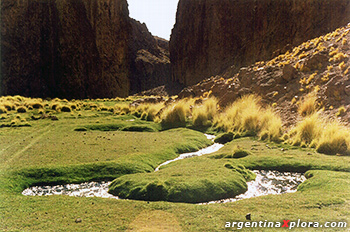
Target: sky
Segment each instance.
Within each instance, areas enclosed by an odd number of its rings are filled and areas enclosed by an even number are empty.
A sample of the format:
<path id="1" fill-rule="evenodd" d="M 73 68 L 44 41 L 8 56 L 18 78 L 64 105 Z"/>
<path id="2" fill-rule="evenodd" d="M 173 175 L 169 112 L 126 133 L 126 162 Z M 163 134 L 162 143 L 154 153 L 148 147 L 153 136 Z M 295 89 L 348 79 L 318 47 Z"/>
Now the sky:
<path id="1" fill-rule="evenodd" d="M 160 37 L 169 40 L 170 38 L 171 31 L 175 23 L 176 13 L 177 8 L 178 0 L 127 0 L 129 7 L 130 17 L 136 19 L 142 23 L 146 23 L 148 29 L 152 34 L 152 35 Z"/>

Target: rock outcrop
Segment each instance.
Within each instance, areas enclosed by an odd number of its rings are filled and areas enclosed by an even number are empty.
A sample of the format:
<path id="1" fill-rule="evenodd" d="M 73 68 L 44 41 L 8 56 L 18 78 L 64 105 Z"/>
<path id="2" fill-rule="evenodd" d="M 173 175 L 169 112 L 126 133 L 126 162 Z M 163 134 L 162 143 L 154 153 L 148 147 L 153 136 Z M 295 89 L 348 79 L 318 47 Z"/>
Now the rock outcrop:
<path id="1" fill-rule="evenodd" d="M 172 32 L 170 43 L 170 49 L 172 68 L 172 79 L 187 85 L 191 85 L 211 76 L 219 74 L 228 67 L 233 66 L 235 72 L 241 67 L 251 64 L 257 61 L 270 59 L 305 41 L 329 32 L 347 24 L 350 20 L 350 0 L 317 1 L 313 0 L 198 0 L 190 1 L 186 0 L 179 0 L 175 26 Z"/>
<path id="2" fill-rule="evenodd" d="M 12 95 L 16 94 L 33 97 L 89 98 L 115 97 L 119 96 L 124 97 L 133 92 L 140 91 L 166 83 L 165 79 L 170 79 L 170 73 L 169 54 L 166 41 L 155 38 L 148 32 L 147 27 L 129 18 L 127 0 L 19 0 L 2 0 L 1 5 L 1 70 L 0 95 Z"/>
<path id="3" fill-rule="evenodd" d="M 132 42 L 130 43 L 131 65 L 131 75 L 130 77 L 131 93 L 136 93 L 141 91 L 151 89 L 163 85 L 169 84 L 171 80 L 169 50 L 169 42 L 166 40 L 158 37 L 154 37 L 148 30 L 146 24 L 143 24 L 131 18 L 132 32 Z"/>

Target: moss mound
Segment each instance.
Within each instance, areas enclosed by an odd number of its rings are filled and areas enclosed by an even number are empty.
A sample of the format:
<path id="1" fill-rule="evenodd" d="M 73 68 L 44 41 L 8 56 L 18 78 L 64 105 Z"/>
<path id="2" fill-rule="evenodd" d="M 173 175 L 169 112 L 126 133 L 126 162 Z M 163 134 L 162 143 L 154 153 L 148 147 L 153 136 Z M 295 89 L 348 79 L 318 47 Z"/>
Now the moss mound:
<path id="1" fill-rule="evenodd" d="M 149 125 L 135 125 L 131 126 L 127 126 L 122 128 L 121 131 L 125 131 L 142 132 L 156 132 L 157 130 L 153 127 Z"/>
<path id="2" fill-rule="evenodd" d="M 236 147 L 231 154 L 226 155 L 224 158 L 241 158 L 245 157 L 249 155 L 251 155 L 251 153 L 249 151 L 239 148 Z"/>
<path id="3" fill-rule="evenodd" d="M 229 168 L 225 167 L 224 161 L 220 160 L 213 161 L 203 157 L 198 157 L 191 159 L 187 159 L 172 163 L 159 171 L 145 174 L 134 174 L 122 176 L 114 180 L 110 186 L 109 193 L 116 195 L 122 198 L 139 200 L 156 201 L 184 202 L 189 203 L 197 203 L 233 197 L 245 192 L 247 189 L 246 181 L 253 179 L 256 176 L 242 166 L 240 167 L 232 166 Z"/>
<path id="4" fill-rule="evenodd" d="M 220 135 L 215 138 L 214 142 L 216 143 L 225 144 L 232 141 L 234 139 L 235 135 L 233 132 L 227 132 L 229 133 L 225 133 Z"/>

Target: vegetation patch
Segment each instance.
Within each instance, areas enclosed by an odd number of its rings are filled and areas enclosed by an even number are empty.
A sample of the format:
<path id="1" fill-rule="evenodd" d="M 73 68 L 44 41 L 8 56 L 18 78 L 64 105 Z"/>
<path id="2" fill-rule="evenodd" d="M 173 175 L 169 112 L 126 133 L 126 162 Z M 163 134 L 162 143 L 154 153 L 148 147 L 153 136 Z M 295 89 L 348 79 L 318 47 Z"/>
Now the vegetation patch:
<path id="1" fill-rule="evenodd" d="M 73 130 L 75 131 L 87 131 L 89 130 L 85 127 L 78 127 Z"/>
<path id="2" fill-rule="evenodd" d="M 149 125 L 131 125 L 133 126 L 128 126 L 121 128 L 121 131 L 126 131 L 143 132 L 156 132 L 157 130 L 153 127 Z"/>
<path id="3" fill-rule="evenodd" d="M 232 141 L 234 139 L 235 135 L 233 132 L 226 132 L 228 133 L 224 133 L 217 136 L 214 141 L 216 143 L 225 144 Z"/>
<path id="4" fill-rule="evenodd" d="M 261 99 L 255 95 L 247 95 L 239 99 L 226 108 L 222 114 L 217 115 L 214 120 L 214 124 L 217 129 L 222 131 L 243 133 L 246 135 L 254 136 L 258 136 L 265 140 L 279 141 L 282 131 L 282 123 L 280 117 L 274 113 L 273 109 L 269 108 L 265 109 L 261 107 L 260 102 Z"/>
<path id="5" fill-rule="evenodd" d="M 153 201 L 162 201 L 179 202 L 196 203 L 233 197 L 245 192 L 247 189 L 246 181 L 256 178 L 251 172 L 246 170 L 243 166 L 238 167 L 226 168 L 223 161 L 219 160 L 213 161 L 198 156 L 197 158 L 187 159 L 172 163 L 166 166 L 159 171 L 145 174 L 135 174 L 122 176 L 113 181 L 110 187 L 109 192 L 120 197 L 129 199 Z"/>
<path id="6" fill-rule="evenodd" d="M 219 151 L 212 154 L 206 155 L 206 157 L 216 160 L 217 159 L 222 159 L 233 165 L 237 165 L 241 164 L 251 170 L 275 170 L 283 172 L 305 172 L 309 170 L 326 170 L 350 172 L 350 156 L 331 156 L 315 152 L 315 150 L 310 148 L 303 148 L 292 146 L 285 144 L 279 144 L 273 143 L 267 144 L 252 138 L 240 138 L 228 143 L 222 148 Z M 237 159 L 227 158 L 232 156 L 232 152 L 239 147 L 240 150 L 249 151 L 249 155 L 242 158 Z"/>

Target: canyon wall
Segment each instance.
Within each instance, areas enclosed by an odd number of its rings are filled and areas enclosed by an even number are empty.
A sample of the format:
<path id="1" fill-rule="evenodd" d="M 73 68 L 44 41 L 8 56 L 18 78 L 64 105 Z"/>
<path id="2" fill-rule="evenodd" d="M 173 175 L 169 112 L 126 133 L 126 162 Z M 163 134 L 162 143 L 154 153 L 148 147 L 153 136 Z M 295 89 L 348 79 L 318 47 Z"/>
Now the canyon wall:
<path id="1" fill-rule="evenodd" d="M 350 0 L 331 0 L 327 1 L 315 0 L 197 0 L 179 0 L 176 23 L 171 35 L 170 46 L 172 73 L 172 79 L 187 85 L 191 85 L 211 76 L 221 73 L 227 68 L 232 66 L 236 71 L 241 67 L 263 60 L 267 60 L 303 42 L 331 31 L 350 22 Z"/>
<path id="2" fill-rule="evenodd" d="M 124 97 L 130 94 L 130 91 L 135 92 L 162 84 L 165 79 L 170 79 L 170 73 L 169 54 L 164 41 L 159 41 L 149 33 L 146 26 L 139 23 L 129 17 L 127 0 L 1 0 L 1 70 L 0 95 L 12 95 L 16 94 L 33 97 L 89 98 L 115 97 L 119 96 Z"/>
<path id="3" fill-rule="evenodd" d="M 20 0 L 16 1 L 10 0 L 2 0 L 1 5 L 2 12 L 1 16 L 2 76 L 2 94 L 7 95 L 20 94 L 25 96 L 38 97 L 56 97 L 73 98 L 127 96 L 129 87 L 128 74 L 129 70 L 128 49 L 128 40 L 131 30 L 131 26 L 128 21 L 128 10 L 126 0 L 104 0 L 100 1 L 94 0 Z"/>
<path id="4" fill-rule="evenodd" d="M 131 73 L 130 77 L 131 93 L 135 93 L 157 87 L 161 85 L 169 84 L 171 80 L 171 72 L 169 48 L 169 43 L 167 40 L 155 37 L 148 31 L 146 24 L 142 24 L 138 21 L 131 19 L 132 31 L 132 42 L 130 43 L 131 65 Z"/>

